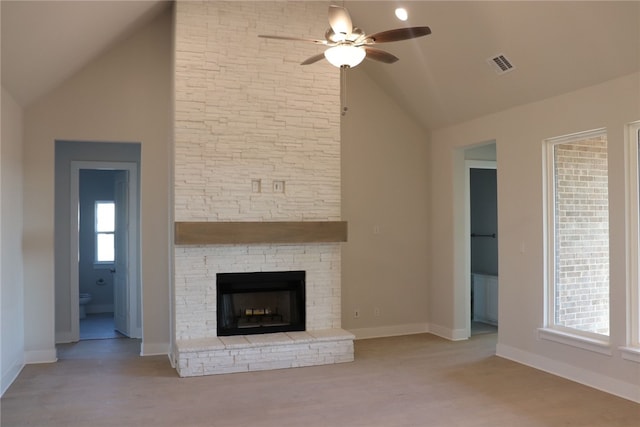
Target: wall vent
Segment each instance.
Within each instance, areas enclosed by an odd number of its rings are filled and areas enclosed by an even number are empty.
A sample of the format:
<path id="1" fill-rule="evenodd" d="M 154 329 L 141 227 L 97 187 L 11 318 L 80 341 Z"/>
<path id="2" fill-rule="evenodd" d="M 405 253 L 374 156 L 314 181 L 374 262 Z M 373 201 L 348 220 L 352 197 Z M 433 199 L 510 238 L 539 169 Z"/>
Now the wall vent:
<path id="1" fill-rule="evenodd" d="M 497 74 L 504 74 L 513 70 L 515 67 L 509 59 L 503 54 L 499 54 L 494 57 L 487 59 L 487 63 L 488 63 L 493 67 Z"/>

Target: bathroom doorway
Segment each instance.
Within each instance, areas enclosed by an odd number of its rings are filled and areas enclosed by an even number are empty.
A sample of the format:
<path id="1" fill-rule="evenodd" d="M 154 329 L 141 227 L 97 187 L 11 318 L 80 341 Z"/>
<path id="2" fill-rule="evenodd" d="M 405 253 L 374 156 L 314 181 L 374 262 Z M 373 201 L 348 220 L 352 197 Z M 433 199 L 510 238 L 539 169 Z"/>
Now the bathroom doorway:
<path id="1" fill-rule="evenodd" d="M 141 333 L 138 324 L 140 302 L 139 294 L 137 236 L 138 211 L 137 182 L 137 164 L 132 162 L 96 162 L 74 161 L 71 165 L 71 285 L 72 307 L 78 307 L 78 317 L 72 320 L 72 334 L 75 340 L 127 337 L 140 338 Z"/>
<path id="2" fill-rule="evenodd" d="M 115 313 L 118 305 L 115 299 L 115 289 L 114 274 L 126 273 L 126 316 L 129 336 L 139 338 L 142 333 L 142 318 L 141 314 L 142 290 L 140 275 L 140 213 L 140 186 L 141 144 L 126 142 L 111 143 L 101 142 L 55 140 L 55 236 L 54 240 L 55 336 L 56 344 L 77 342 L 80 338 L 80 293 L 88 293 L 92 297 L 89 301 L 83 296 L 85 314 Z M 128 254 L 126 258 L 128 265 L 112 273 L 113 266 L 103 265 L 96 261 L 94 252 L 95 238 L 94 204 L 98 201 L 115 201 L 112 183 L 117 170 L 127 171 L 126 195 L 130 207 L 127 221 L 118 221 L 126 224 Z M 108 182 L 109 192 L 91 201 L 91 218 L 85 221 L 89 227 L 90 263 L 85 267 L 94 275 L 80 283 L 80 257 L 81 253 L 80 234 L 80 171 L 94 171 L 103 177 L 111 175 Z M 86 244 L 82 245 L 82 256 L 86 256 Z"/>

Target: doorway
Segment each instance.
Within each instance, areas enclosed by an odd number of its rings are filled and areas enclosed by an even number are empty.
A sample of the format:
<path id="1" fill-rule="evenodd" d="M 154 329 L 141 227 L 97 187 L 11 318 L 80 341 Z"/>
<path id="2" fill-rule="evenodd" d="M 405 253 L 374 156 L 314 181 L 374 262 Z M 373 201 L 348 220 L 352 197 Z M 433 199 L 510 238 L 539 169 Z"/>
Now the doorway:
<path id="1" fill-rule="evenodd" d="M 469 199 L 468 220 L 469 224 L 470 284 L 470 335 L 496 332 L 498 324 L 498 244 L 497 221 L 497 188 L 496 165 L 495 161 L 467 161 L 467 180 Z"/>
<path id="2" fill-rule="evenodd" d="M 141 338 L 141 328 L 137 323 L 140 307 L 138 271 L 138 227 L 137 164 L 133 162 L 96 162 L 72 161 L 71 166 L 70 219 L 71 223 L 70 248 L 70 281 L 72 316 L 71 340 L 120 337 Z"/>
<path id="3" fill-rule="evenodd" d="M 489 243 L 498 248 L 497 205 L 494 201 L 493 225 L 472 230 L 471 207 L 471 173 L 473 169 L 491 170 L 496 172 L 496 180 L 493 189 L 494 194 L 493 199 L 497 201 L 497 166 L 496 145 L 495 140 L 460 149 L 455 150 L 454 201 L 456 207 L 454 221 L 454 296 L 454 328 L 451 333 L 452 339 L 459 340 L 468 339 L 472 334 L 472 305 L 487 304 L 487 300 L 482 298 L 486 291 L 478 298 L 478 292 L 472 292 L 472 239 L 479 241 L 480 245 Z M 490 286 L 497 282 L 497 272 L 492 272 L 483 276 L 492 276 Z M 496 302 L 490 309 L 497 313 L 497 298 L 491 297 L 491 303 Z M 478 276 L 476 280 L 476 284 L 486 278 Z M 497 266 L 497 252 L 492 263 Z M 495 325 L 489 324 L 492 328 L 495 332 Z M 478 285 L 486 287 L 485 282 Z M 471 234 L 478 235 L 472 238 Z"/>

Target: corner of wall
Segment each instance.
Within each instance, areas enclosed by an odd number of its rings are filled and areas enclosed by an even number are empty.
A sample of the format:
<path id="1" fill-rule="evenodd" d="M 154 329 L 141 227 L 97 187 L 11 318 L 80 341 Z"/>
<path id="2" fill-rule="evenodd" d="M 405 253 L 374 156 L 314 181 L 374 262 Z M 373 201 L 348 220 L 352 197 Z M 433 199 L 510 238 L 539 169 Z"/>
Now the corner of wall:
<path id="1" fill-rule="evenodd" d="M 568 364 L 554 359 L 529 352 L 507 345 L 498 343 L 496 349 L 496 355 L 503 358 L 553 374 L 558 376 L 617 396 L 635 402 L 640 403 L 640 384 L 635 384 L 618 380 L 607 375 L 600 374 L 591 370 Z"/>
<path id="2" fill-rule="evenodd" d="M 25 365 L 24 360 L 20 359 L 14 361 L 9 368 L 3 370 L 2 376 L 0 380 L 0 397 L 2 397 L 21 372 Z M 4 369 L 4 362 L 3 364 L 2 364 Z"/>
<path id="3" fill-rule="evenodd" d="M 433 324 L 429 324 L 429 328 L 428 332 L 432 334 L 452 341 L 456 341 L 465 340 L 469 338 L 468 334 L 466 329 L 453 329 L 449 328 L 439 325 Z"/>
<path id="4" fill-rule="evenodd" d="M 171 344 L 168 342 L 151 343 L 142 341 L 141 345 L 140 356 L 150 356 L 165 355 L 169 355 L 171 361 L 172 352 L 171 349 Z"/>

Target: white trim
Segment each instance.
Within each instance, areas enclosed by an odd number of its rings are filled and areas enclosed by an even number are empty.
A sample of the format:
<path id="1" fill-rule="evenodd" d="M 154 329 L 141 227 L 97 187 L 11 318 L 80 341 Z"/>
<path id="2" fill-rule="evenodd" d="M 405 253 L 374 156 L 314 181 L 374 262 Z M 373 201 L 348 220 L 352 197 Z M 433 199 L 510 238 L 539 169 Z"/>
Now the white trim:
<path id="1" fill-rule="evenodd" d="M 24 360 L 25 364 L 53 363 L 57 361 L 57 353 L 55 348 L 48 350 L 39 350 L 25 351 L 24 356 Z"/>
<path id="2" fill-rule="evenodd" d="M 496 348 L 496 352 L 497 356 L 541 370 L 570 380 L 629 400 L 635 402 L 640 403 L 640 384 L 635 384 L 626 382 L 566 363 L 561 362 L 542 356 L 499 343 Z"/>
<path id="3" fill-rule="evenodd" d="M 597 128 L 590 130 L 577 132 L 570 134 L 562 136 L 557 137 L 553 137 L 545 139 L 545 143 L 552 144 L 550 145 L 564 144 L 584 139 L 587 139 L 600 136 L 604 133 L 606 134 L 607 128 Z"/>
<path id="4" fill-rule="evenodd" d="M 554 312 L 555 282 L 555 209 L 554 162 L 554 154 L 553 145 L 549 140 L 543 141 L 542 178 L 543 180 L 542 185 L 543 195 L 542 200 L 543 216 L 543 317 L 545 326 L 554 324 L 555 320 Z"/>
<path id="5" fill-rule="evenodd" d="M 429 324 L 429 333 L 452 341 L 458 341 L 465 340 L 469 339 L 470 335 L 466 328 L 458 329 L 453 329 L 438 325 Z"/>
<path id="6" fill-rule="evenodd" d="M 429 332 L 429 324 L 425 323 L 417 323 L 413 324 L 406 324 L 377 327 L 364 328 L 350 329 L 349 332 L 353 334 L 356 340 L 364 339 L 377 338 L 427 333 Z"/>
<path id="7" fill-rule="evenodd" d="M 78 274 L 79 234 L 79 177 L 81 169 L 124 170 L 128 171 L 129 177 L 129 256 L 132 261 L 129 264 L 129 331 L 132 338 L 142 338 L 142 328 L 137 325 L 138 314 L 142 306 L 138 290 L 141 286 L 141 280 L 138 271 L 139 255 L 138 216 L 138 167 L 136 162 L 86 161 L 71 161 L 71 168 L 70 209 L 71 215 L 70 238 L 70 290 L 71 312 L 71 337 L 74 342 L 79 340 L 79 279 Z"/>
<path id="8" fill-rule="evenodd" d="M 470 169 L 490 169 L 497 170 L 497 162 L 488 160 L 465 160 L 465 167 L 464 202 L 465 222 L 464 227 L 465 253 L 464 270 L 466 273 L 464 279 L 465 286 L 464 297 L 465 327 L 465 337 L 460 339 L 460 332 L 455 332 L 456 340 L 465 339 L 471 337 L 471 244 L 471 212 L 470 199 L 471 195 L 470 184 Z"/>
<path id="9" fill-rule="evenodd" d="M 56 344 L 70 343 L 78 341 L 78 339 L 73 336 L 72 332 L 68 331 L 63 331 L 65 332 L 56 332 L 55 336 Z"/>
<path id="10" fill-rule="evenodd" d="M 638 363 L 640 363 L 640 348 L 636 347 L 619 347 L 620 352 L 621 350 L 621 355 L 622 359 Z"/>
<path id="11" fill-rule="evenodd" d="M 630 349 L 640 347 L 640 278 L 639 271 L 640 253 L 639 246 L 640 242 L 639 217 L 640 202 L 639 198 L 640 186 L 639 181 L 640 177 L 639 166 L 640 122 L 628 124 L 625 130 L 625 148 L 626 168 L 625 172 L 626 196 L 626 214 L 625 218 L 626 228 L 626 255 L 627 277 L 627 313 L 626 317 L 627 331 L 626 341 Z M 640 361 L 637 355 L 633 357 L 633 353 L 629 353 L 631 358 L 626 359 Z M 624 358 L 627 353 L 622 353 Z"/>
<path id="12" fill-rule="evenodd" d="M 142 342 L 141 345 L 140 356 L 148 356 L 167 355 L 171 354 L 171 348 L 169 343 L 148 343 Z"/>
<path id="13" fill-rule="evenodd" d="M 547 328 L 538 328 L 538 338 L 559 343 L 586 350 L 605 355 L 610 356 L 613 354 L 611 346 L 608 340 L 588 337 L 565 331 Z"/>
<path id="14" fill-rule="evenodd" d="M 0 396 L 1 398 L 14 381 L 15 381 L 25 365 L 24 360 L 15 360 L 11 367 L 5 371 L 1 378 L 0 391 Z"/>
<path id="15" fill-rule="evenodd" d="M 79 340 L 79 267 L 78 269 L 79 258 L 79 172 L 82 167 L 81 162 L 71 162 L 70 191 L 70 257 L 70 304 L 71 332 L 70 342 L 74 342 Z"/>

